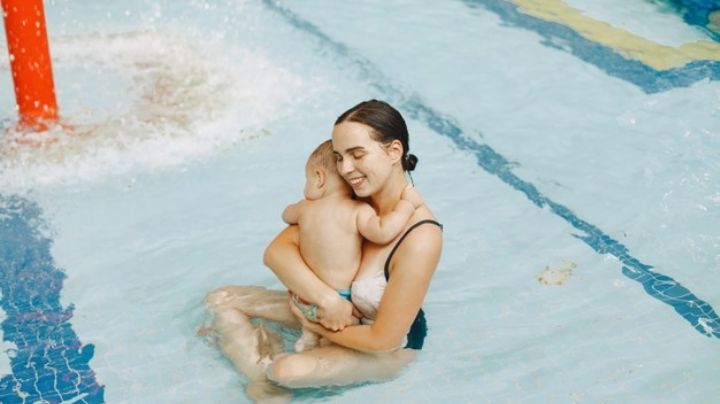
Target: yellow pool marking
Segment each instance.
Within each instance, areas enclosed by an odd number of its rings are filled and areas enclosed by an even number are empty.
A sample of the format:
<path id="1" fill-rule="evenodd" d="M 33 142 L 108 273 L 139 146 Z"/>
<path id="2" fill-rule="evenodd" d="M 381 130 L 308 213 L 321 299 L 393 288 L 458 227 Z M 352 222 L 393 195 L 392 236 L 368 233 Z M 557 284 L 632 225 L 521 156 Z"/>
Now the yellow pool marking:
<path id="1" fill-rule="evenodd" d="M 508 0 L 518 5 L 521 12 L 546 20 L 560 23 L 573 29 L 585 38 L 612 48 L 627 58 L 638 60 L 658 70 L 667 70 L 679 67 L 696 60 L 703 60 L 720 61 L 720 43 L 709 40 L 702 40 L 677 47 L 659 44 L 621 28 L 615 27 L 605 22 L 596 20 L 584 14 L 579 10 L 567 5 L 561 0 Z M 720 20 L 720 16 L 713 16 L 712 21 Z"/>
<path id="2" fill-rule="evenodd" d="M 720 34 L 720 10 L 717 10 L 710 13 L 708 17 L 709 21 L 706 27 L 712 31 L 716 33 Z"/>

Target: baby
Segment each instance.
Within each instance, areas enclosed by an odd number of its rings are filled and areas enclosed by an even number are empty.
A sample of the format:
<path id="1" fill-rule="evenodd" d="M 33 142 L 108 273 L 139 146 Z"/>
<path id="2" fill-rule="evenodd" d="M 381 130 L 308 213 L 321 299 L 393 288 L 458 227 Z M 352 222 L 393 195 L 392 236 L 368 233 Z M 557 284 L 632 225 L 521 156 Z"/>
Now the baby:
<path id="1" fill-rule="evenodd" d="M 407 225 L 416 208 L 422 204 L 422 200 L 415 190 L 409 186 L 403 191 L 402 198 L 389 213 L 378 216 L 373 208 L 366 203 L 352 199 L 352 187 L 337 173 L 336 162 L 331 141 L 327 140 L 318 146 L 309 157 L 305 168 L 306 182 L 304 190 L 305 199 L 287 207 L 282 214 L 283 220 L 289 224 L 297 224 L 299 228 L 299 242 L 301 255 L 307 264 L 321 280 L 338 291 L 343 298 L 350 300 L 350 286 L 359 268 L 363 238 L 377 244 L 387 244 L 400 234 Z M 299 352 L 316 347 L 319 343 L 319 335 L 304 329 L 301 338 L 295 343 L 295 350 Z M 315 321 L 317 306 L 302 301 L 298 296 L 293 294 L 293 303 L 310 319 Z"/>

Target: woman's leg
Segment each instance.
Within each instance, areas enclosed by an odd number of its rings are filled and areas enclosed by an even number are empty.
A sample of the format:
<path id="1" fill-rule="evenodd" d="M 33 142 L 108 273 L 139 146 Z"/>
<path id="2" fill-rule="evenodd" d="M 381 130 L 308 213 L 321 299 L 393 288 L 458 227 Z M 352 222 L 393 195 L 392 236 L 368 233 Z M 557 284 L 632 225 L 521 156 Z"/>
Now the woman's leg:
<path id="1" fill-rule="evenodd" d="M 344 385 L 366 381 L 381 381 L 390 379 L 398 375 L 401 370 L 416 357 L 416 351 L 408 349 L 401 349 L 393 352 L 373 354 L 365 353 L 336 345 L 331 345 L 300 353 L 280 355 L 276 357 L 268 371 L 268 377 L 282 386 L 293 388 L 312 387 L 334 385 Z"/>
<path id="2" fill-rule="evenodd" d="M 288 298 L 288 293 L 284 291 L 270 290 L 262 287 L 246 286 L 226 286 L 214 290 L 208 293 L 204 301 L 211 313 L 215 313 L 228 308 L 233 308 L 240 311 L 248 318 L 262 318 L 274 322 L 278 322 L 290 327 L 299 328 L 300 324 L 290 310 Z"/>
<path id="3" fill-rule="evenodd" d="M 267 380 L 265 373 L 274 356 L 282 351 L 282 341 L 280 336 L 267 330 L 261 325 L 255 328 L 250 321 L 251 318 L 260 318 L 294 327 L 299 327 L 299 323 L 289 309 L 287 292 L 270 290 L 258 287 L 228 286 L 211 291 L 205 298 L 205 303 L 212 316 L 212 322 L 200 330 L 199 334 L 209 336 L 239 371 L 248 377 L 249 382 L 246 388 L 248 395 L 255 401 L 285 401 L 291 395 L 288 391 L 280 388 Z"/>
<path id="4" fill-rule="evenodd" d="M 292 327 L 299 327 L 299 323 L 290 310 L 287 292 L 270 290 L 262 287 L 242 286 L 226 286 L 209 292 L 204 300 L 206 306 L 212 317 L 212 322 L 199 330 L 198 334 L 210 336 L 216 344 L 242 373 L 246 374 L 250 379 L 254 379 L 256 375 L 265 374 L 261 363 L 270 363 L 272 356 L 282 351 L 282 343 L 279 336 L 264 329 L 253 326 L 249 319 L 260 318 L 279 323 Z"/>
<path id="5" fill-rule="evenodd" d="M 415 358 L 416 351 L 404 349 L 389 353 L 369 354 L 334 345 L 319 348 L 296 354 L 281 354 L 282 344 L 277 335 L 259 327 L 253 327 L 248 319 L 257 317 L 295 327 L 300 325 L 289 308 L 287 292 L 270 290 L 258 287 L 229 286 L 214 290 L 206 295 L 205 302 L 213 317 L 212 324 L 201 333 L 215 335 L 216 343 L 238 370 L 247 375 L 250 381 L 247 387 L 248 395 L 255 400 L 288 398 L 288 391 L 279 390 L 264 377 L 266 371 L 270 379 L 284 386 L 292 388 L 349 384 L 365 381 L 381 381 L 395 377 L 399 371 Z M 268 357 L 274 358 L 270 367 Z"/>

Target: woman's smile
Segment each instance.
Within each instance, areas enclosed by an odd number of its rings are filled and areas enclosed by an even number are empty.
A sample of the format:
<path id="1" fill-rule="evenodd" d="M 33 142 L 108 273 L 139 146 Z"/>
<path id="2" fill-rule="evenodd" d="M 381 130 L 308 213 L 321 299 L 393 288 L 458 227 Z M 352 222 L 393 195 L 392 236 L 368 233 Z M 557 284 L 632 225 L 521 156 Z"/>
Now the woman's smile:
<path id="1" fill-rule="evenodd" d="M 360 188 L 365 182 L 365 177 L 363 176 L 354 176 L 356 177 L 347 178 L 348 183 L 355 189 Z"/>

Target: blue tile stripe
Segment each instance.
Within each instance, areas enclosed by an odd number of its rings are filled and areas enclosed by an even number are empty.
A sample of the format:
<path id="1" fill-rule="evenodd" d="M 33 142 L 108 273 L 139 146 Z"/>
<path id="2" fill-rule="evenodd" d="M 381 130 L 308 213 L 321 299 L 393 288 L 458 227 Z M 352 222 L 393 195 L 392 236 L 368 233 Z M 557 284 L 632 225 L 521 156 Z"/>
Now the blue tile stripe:
<path id="1" fill-rule="evenodd" d="M 709 22 L 709 16 L 711 13 L 720 11 L 720 0 L 669 0 L 669 3 L 673 4 L 682 15 L 685 22 L 692 25 L 698 26 L 712 38 L 717 41 L 720 41 L 720 32 L 714 32 L 706 28 Z"/>
<path id="2" fill-rule="evenodd" d="M 10 358 L 12 373 L 0 378 L 0 403 L 60 403 L 64 401 L 83 403 L 104 403 L 104 386 L 99 385 L 89 364 L 94 352 L 94 346 L 90 344 L 82 345 L 70 323 L 74 307 L 63 308 L 60 303 L 60 294 L 65 276 L 61 270 L 55 267 L 50 251 L 51 240 L 40 234 L 43 223 L 39 206 L 27 200 L 16 196 L 5 197 L 0 194 L 0 287 L 2 294 L 0 305 L 7 316 L 2 323 L 3 339 L 14 344 L 16 348 L 5 352 Z"/>
<path id="3" fill-rule="evenodd" d="M 517 4 L 502 0 L 463 0 L 464 4 L 473 9 L 481 7 L 498 15 L 506 24 L 535 32 L 543 38 L 542 44 L 569 53 L 578 58 L 597 67 L 609 75 L 624 80 L 637 86 L 645 92 L 649 94 L 661 92 L 681 87 L 688 87 L 701 80 L 707 79 L 715 81 L 720 80 L 720 62 L 704 60 L 694 61 L 681 67 L 668 70 L 657 70 L 639 61 L 626 58 L 610 47 L 597 43 L 585 38 L 571 28 L 555 22 L 548 21 L 519 12 Z"/>
<path id="4" fill-rule="evenodd" d="M 262 0 L 267 8 L 280 16 L 291 25 L 317 39 L 320 45 L 328 49 L 336 55 L 340 62 L 348 63 L 376 90 L 397 105 L 411 117 L 424 123 L 434 132 L 451 140 L 457 148 L 475 156 L 479 167 L 498 178 L 514 189 L 524 194 L 532 203 L 541 208 L 547 207 L 553 213 L 574 227 L 578 232 L 575 237 L 582 241 L 599 254 L 609 254 L 615 257 L 623 264 L 622 273 L 629 278 L 640 283 L 646 292 L 654 298 L 670 306 L 700 333 L 709 337 L 720 338 L 720 319 L 712 307 L 672 278 L 654 271 L 651 266 L 643 263 L 631 255 L 627 248 L 594 225 L 578 217 L 568 208 L 543 195 L 532 183 L 522 180 L 511 171 L 513 165 L 503 156 L 487 145 L 478 143 L 464 135 L 455 119 L 441 114 L 427 105 L 415 94 L 407 94 L 392 82 L 370 61 L 359 55 L 343 44 L 332 39 L 314 25 L 273 0 Z"/>

